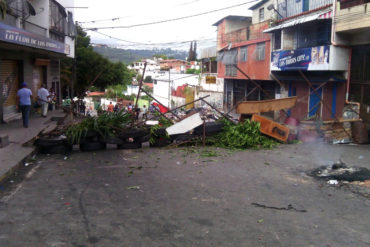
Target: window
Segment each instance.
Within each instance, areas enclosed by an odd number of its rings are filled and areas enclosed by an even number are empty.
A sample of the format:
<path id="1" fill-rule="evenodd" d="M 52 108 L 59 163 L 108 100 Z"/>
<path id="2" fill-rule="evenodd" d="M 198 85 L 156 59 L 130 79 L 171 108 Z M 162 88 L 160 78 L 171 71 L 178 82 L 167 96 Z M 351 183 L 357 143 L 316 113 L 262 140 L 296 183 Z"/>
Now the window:
<path id="1" fill-rule="evenodd" d="M 259 43 L 258 45 L 257 43 L 256 54 L 256 60 L 264 60 L 265 58 L 265 45 L 266 47 L 265 43 Z"/>
<path id="2" fill-rule="evenodd" d="M 264 20 L 264 8 L 260 8 L 262 9 L 259 9 L 259 22 L 265 21 Z"/>
<path id="3" fill-rule="evenodd" d="M 225 70 L 226 68 L 225 74 L 226 76 L 235 77 L 237 76 L 237 70 L 235 66 L 233 65 L 225 65 Z"/>
<path id="4" fill-rule="evenodd" d="M 246 32 L 246 40 L 250 40 L 250 28 L 248 25 Z"/>
<path id="5" fill-rule="evenodd" d="M 279 30 L 275 32 L 274 35 L 274 50 L 278 50 L 281 49 L 281 30 Z"/>
<path id="6" fill-rule="evenodd" d="M 309 10 L 309 0 L 303 0 L 302 7 L 302 11 L 304 12 Z"/>
<path id="7" fill-rule="evenodd" d="M 241 47 L 240 50 L 239 61 L 243 62 L 247 61 L 248 55 L 248 48 L 246 45 L 245 47 Z"/>
<path id="8" fill-rule="evenodd" d="M 54 0 L 51 0 L 50 3 L 49 7 L 50 11 L 49 20 L 50 32 L 54 33 L 52 34 L 54 35 L 50 35 L 50 38 L 55 39 L 60 41 L 64 40 L 64 36 L 68 34 L 68 25 L 66 17 L 67 17 L 67 13 L 66 13 L 64 8 Z"/>

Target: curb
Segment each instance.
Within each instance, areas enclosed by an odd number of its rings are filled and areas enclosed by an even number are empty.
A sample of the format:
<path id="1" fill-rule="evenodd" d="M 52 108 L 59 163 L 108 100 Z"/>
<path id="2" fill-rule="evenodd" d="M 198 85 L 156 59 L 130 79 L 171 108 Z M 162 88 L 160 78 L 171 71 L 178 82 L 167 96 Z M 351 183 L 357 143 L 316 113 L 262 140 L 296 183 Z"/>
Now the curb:
<path id="1" fill-rule="evenodd" d="M 0 185 L 5 184 L 10 177 L 15 173 L 22 168 L 25 162 L 37 153 L 37 148 L 34 148 L 32 152 L 25 157 L 19 162 L 4 174 L 0 176 Z"/>

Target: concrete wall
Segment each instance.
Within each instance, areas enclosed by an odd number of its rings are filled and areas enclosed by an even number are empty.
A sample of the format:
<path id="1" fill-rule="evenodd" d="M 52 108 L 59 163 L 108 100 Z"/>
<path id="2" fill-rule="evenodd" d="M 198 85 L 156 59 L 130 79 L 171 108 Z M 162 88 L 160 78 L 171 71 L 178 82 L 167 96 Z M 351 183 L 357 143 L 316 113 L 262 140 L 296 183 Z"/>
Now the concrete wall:
<path id="1" fill-rule="evenodd" d="M 225 19 L 225 32 L 226 34 L 240 29 L 250 25 L 250 21 L 248 20 L 233 20 Z"/>
<path id="2" fill-rule="evenodd" d="M 30 16 L 27 20 L 27 21 L 42 27 L 48 30 L 49 30 L 49 0 L 30 0 L 29 2 L 31 3 L 34 8 L 36 12 L 36 15 L 34 16 Z M 47 31 L 47 35 L 48 37 L 48 33 Z"/>
<path id="3" fill-rule="evenodd" d="M 338 2 L 336 6 L 336 15 L 335 17 L 336 23 L 335 27 L 337 32 L 351 31 L 363 29 L 369 29 L 370 25 L 370 3 L 359 5 L 344 9 L 340 9 L 340 3 Z M 366 30 L 361 30 L 364 31 Z"/>

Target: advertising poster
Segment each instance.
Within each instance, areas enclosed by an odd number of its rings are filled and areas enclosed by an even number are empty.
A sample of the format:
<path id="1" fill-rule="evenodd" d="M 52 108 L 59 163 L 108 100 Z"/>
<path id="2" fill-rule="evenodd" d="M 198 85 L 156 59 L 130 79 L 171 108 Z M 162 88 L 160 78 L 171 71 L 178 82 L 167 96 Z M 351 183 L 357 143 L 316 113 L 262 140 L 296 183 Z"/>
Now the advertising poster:
<path id="1" fill-rule="evenodd" d="M 297 70 L 329 70 L 329 46 L 315 46 L 317 47 L 304 48 L 293 50 L 288 50 L 278 51 L 272 52 L 271 61 L 271 70 L 274 71 Z"/>

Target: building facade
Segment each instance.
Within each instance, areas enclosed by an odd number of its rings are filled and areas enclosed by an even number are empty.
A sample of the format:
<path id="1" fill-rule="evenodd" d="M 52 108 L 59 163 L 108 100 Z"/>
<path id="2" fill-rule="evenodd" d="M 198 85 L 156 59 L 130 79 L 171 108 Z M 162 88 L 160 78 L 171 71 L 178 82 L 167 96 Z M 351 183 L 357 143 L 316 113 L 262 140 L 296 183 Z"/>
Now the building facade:
<path id="1" fill-rule="evenodd" d="M 270 56 L 270 36 L 262 32 L 269 27 L 271 17 L 269 11 L 267 11 L 266 6 L 271 1 L 261 1 L 250 8 L 253 12 L 252 17 L 246 16 L 227 16 L 214 24 L 218 29 L 217 33 L 218 71 L 218 77 L 224 79 L 224 111 L 231 111 L 237 103 L 241 101 L 270 99 L 275 98 L 275 92 L 277 89 L 277 84 L 270 77 L 270 70 L 269 66 Z"/>
<path id="2" fill-rule="evenodd" d="M 0 114 L 2 118 L 8 119 L 17 114 L 16 107 L 16 93 L 21 83 L 26 82 L 33 93 L 34 99 L 37 95 L 37 91 L 41 84 L 46 84 L 48 89 L 54 88 L 59 102 L 61 102 L 60 81 L 60 59 L 66 57 L 74 57 L 74 46 L 76 31 L 73 19 L 73 11 L 74 1 L 70 0 L 9 0 L 7 3 L 7 12 L 5 18 L 0 20 L 0 99 L 1 107 Z M 67 5 L 70 9 L 63 7 Z"/>
<path id="3" fill-rule="evenodd" d="M 339 46 L 332 41 L 332 32 L 333 0 L 279 0 L 274 4 L 269 7 L 270 11 L 276 13 L 270 28 L 263 32 L 272 34 L 272 41 L 271 62 L 270 66 L 271 72 L 271 76 L 282 82 L 284 90 L 281 91 L 281 97 L 294 96 L 298 96 L 299 99 L 295 107 L 289 111 L 289 115 L 300 120 L 318 119 L 325 120 L 332 120 L 342 117 L 343 111 L 345 105 L 346 85 L 349 65 L 350 51 L 347 47 Z"/>
<path id="4" fill-rule="evenodd" d="M 219 109 L 223 109 L 224 80 L 224 78 L 218 77 L 217 62 L 217 47 L 209 47 L 201 50 L 199 55 L 201 70 L 200 78 L 199 82 L 199 86 L 196 86 L 195 99 L 198 99 L 207 96 L 206 101 L 215 107 Z M 205 102 L 199 101 L 195 104 L 198 108 L 199 107 L 205 106 Z"/>
<path id="5" fill-rule="evenodd" d="M 360 103 L 360 117 L 368 123 L 369 126 L 370 122 L 370 0 L 336 0 L 334 3 L 333 36 L 333 42 L 334 44 L 346 47 L 351 50 L 350 59 L 350 69 L 348 77 L 348 91 L 347 98 L 350 102 L 354 101 Z"/>

